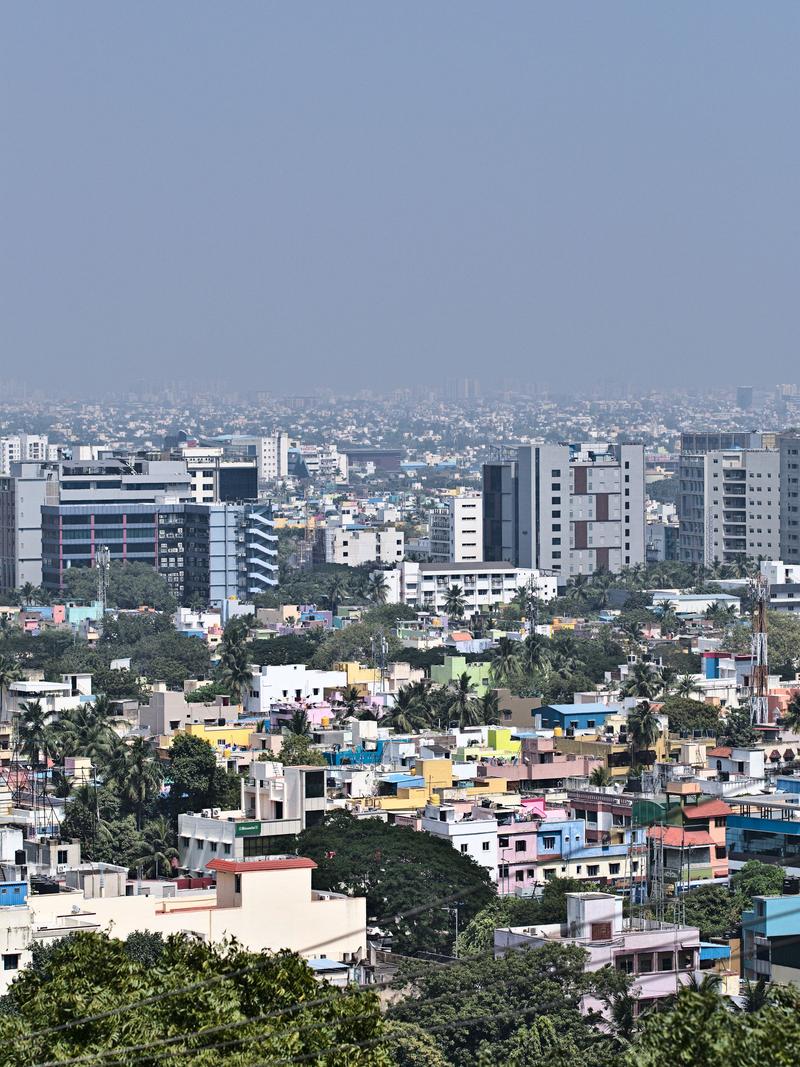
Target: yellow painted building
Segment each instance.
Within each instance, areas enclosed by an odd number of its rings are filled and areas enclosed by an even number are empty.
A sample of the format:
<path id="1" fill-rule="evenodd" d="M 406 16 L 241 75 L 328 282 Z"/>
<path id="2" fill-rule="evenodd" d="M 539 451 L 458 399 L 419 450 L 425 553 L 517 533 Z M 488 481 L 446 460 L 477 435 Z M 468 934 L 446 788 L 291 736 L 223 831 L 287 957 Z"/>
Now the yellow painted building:
<path id="1" fill-rule="evenodd" d="M 346 685 L 358 687 L 364 694 L 369 692 L 368 686 L 379 683 L 381 679 L 380 671 L 354 661 L 343 661 L 334 664 L 332 669 L 346 673 Z"/>
<path id="2" fill-rule="evenodd" d="M 501 727 L 489 728 L 486 746 L 462 746 L 456 752 L 456 757 L 459 762 L 470 762 L 485 758 L 512 758 L 520 753 L 521 745 L 521 740 L 512 738 L 512 729 Z"/>

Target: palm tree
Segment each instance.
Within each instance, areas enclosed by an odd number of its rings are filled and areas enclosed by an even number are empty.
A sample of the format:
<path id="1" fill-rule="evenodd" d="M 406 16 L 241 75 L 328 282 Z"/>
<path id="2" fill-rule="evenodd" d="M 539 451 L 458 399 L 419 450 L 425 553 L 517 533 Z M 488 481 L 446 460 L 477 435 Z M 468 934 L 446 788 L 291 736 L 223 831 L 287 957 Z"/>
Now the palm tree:
<path id="1" fill-rule="evenodd" d="M 369 598 L 377 605 L 385 604 L 388 597 L 388 586 L 385 574 L 381 571 L 374 571 L 369 578 Z"/>
<path id="2" fill-rule="evenodd" d="M 399 690 L 384 722 L 397 732 L 410 733 L 427 725 L 428 718 L 425 707 L 419 701 L 412 686 L 405 686 Z"/>
<path id="3" fill-rule="evenodd" d="M 626 696 L 631 696 L 645 700 L 655 699 L 662 687 L 658 672 L 647 662 L 640 661 L 634 664 L 621 688 L 621 695 Z"/>
<path id="4" fill-rule="evenodd" d="M 50 756 L 56 752 L 57 747 L 55 737 L 49 721 L 49 713 L 44 710 L 39 699 L 21 703 L 17 724 L 17 732 L 21 751 L 35 771 L 41 764 L 42 756 L 46 765 Z"/>
<path id="5" fill-rule="evenodd" d="M 477 725 L 477 714 L 473 702 L 474 688 L 468 673 L 464 671 L 458 678 L 451 682 L 449 687 L 451 694 L 448 706 L 448 713 L 452 716 L 457 716 L 460 728 Z"/>
<path id="6" fill-rule="evenodd" d="M 697 679 L 691 673 L 685 673 L 676 680 L 673 687 L 674 695 L 689 699 L 695 695 L 703 695 L 703 690 Z"/>
<path id="7" fill-rule="evenodd" d="M 548 653 L 547 640 L 536 633 L 529 633 L 519 647 L 517 654 L 519 664 L 524 671 L 531 673 L 539 667 Z"/>
<path id="8" fill-rule="evenodd" d="M 163 778 L 163 774 L 157 759 L 153 756 L 148 742 L 143 737 L 137 737 L 126 747 L 127 753 L 125 772 L 126 776 L 124 782 L 116 781 L 122 791 L 124 799 L 132 805 L 136 818 L 137 829 L 142 829 L 145 808 L 159 795 Z"/>
<path id="9" fill-rule="evenodd" d="M 591 772 L 589 778 L 589 784 L 599 788 L 606 787 L 612 784 L 613 778 L 608 768 L 604 766 L 597 766 Z"/>
<path id="10" fill-rule="evenodd" d="M 649 753 L 652 746 L 658 739 L 661 733 L 660 723 L 648 700 L 644 700 L 629 713 L 627 723 L 631 746 L 631 762 L 632 766 L 637 762 L 637 758 L 643 755 L 649 759 Z"/>
<path id="11" fill-rule="evenodd" d="M 500 715 L 498 695 L 496 690 L 490 689 L 474 701 L 475 711 L 479 724 L 490 726 L 498 725 L 500 721 Z"/>
<path id="12" fill-rule="evenodd" d="M 499 685 L 505 685 L 513 678 L 517 671 L 519 664 L 518 657 L 519 643 L 506 637 L 501 637 L 497 642 L 491 665 L 492 678 Z"/>
<path id="13" fill-rule="evenodd" d="M 747 1013 L 754 1013 L 759 1011 L 769 1002 L 769 988 L 764 977 L 760 977 L 755 983 L 748 981 L 745 983 L 743 1011 Z"/>
<path id="14" fill-rule="evenodd" d="M 29 607 L 34 601 L 37 591 L 36 587 L 29 581 L 24 583 L 21 588 L 20 593 L 23 604 Z"/>
<path id="15" fill-rule="evenodd" d="M 463 589 L 458 585 L 453 585 L 448 590 L 445 600 L 444 609 L 446 614 L 456 620 L 464 618 L 465 604 Z"/>
<path id="16" fill-rule="evenodd" d="M 22 679 L 22 672 L 17 661 L 10 657 L 4 655 L 0 657 L 0 721 L 5 721 L 4 710 L 4 701 L 6 692 L 11 683 Z"/>
<path id="17" fill-rule="evenodd" d="M 97 766 L 108 762 L 117 736 L 110 725 L 102 715 L 98 715 L 96 707 L 88 704 L 84 704 L 63 713 L 54 730 L 60 756 L 86 756 Z"/>
<path id="18" fill-rule="evenodd" d="M 331 578 L 327 586 L 325 596 L 325 600 L 333 614 L 336 614 L 340 602 L 346 595 L 348 591 L 348 585 L 340 574 L 335 574 Z"/>
<path id="19" fill-rule="evenodd" d="M 220 658 L 220 678 L 228 688 L 236 704 L 243 704 L 244 696 L 249 689 L 252 681 L 252 672 L 248 659 L 246 647 L 242 645 L 230 645 L 225 648 Z"/>
<path id="20" fill-rule="evenodd" d="M 285 725 L 286 731 L 294 735 L 301 737 L 311 737 L 311 732 L 310 723 L 306 711 L 302 709 L 298 709 L 293 712 L 290 720 Z"/>
<path id="21" fill-rule="evenodd" d="M 147 822 L 143 830 L 143 837 L 146 848 L 142 856 L 134 860 L 133 867 L 141 870 L 145 876 L 157 878 L 171 874 L 171 860 L 179 854 L 172 843 L 173 836 L 167 820 L 161 815 Z"/>
<path id="22" fill-rule="evenodd" d="M 618 629 L 627 639 L 628 643 L 631 648 L 636 648 L 640 646 L 642 641 L 642 626 L 635 620 L 629 619 L 619 625 Z"/>

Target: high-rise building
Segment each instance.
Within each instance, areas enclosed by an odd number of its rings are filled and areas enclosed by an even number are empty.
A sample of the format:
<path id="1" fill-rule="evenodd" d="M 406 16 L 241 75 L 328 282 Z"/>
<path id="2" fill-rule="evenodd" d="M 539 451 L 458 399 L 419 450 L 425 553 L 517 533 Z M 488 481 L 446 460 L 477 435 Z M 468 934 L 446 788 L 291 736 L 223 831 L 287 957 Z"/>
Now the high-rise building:
<path id="1" fill-rule="evenodd" d="M 518 558 L 517 534 L 518 530 L 518 476 L 516 459 L 502 459 L 483 464 L 482 492 L 483 512 L 482 524 L 483 536 L 483 560 L 489 562 L 505 562 L 516 565 Z"/>
<path id="2" fill-rule="evenodd" d="M 0 475 L 7 475 L 11 473 L 11 464 L 26 461 L 44 461 L 57 459 L 59 455 L 59 446 L 50 445 L 47 435 L 20 434 L 0 437 Z"/>
<path id="3" fill-rule="evenodd" d="M 11 464 L 15 473 L 0 478 L 0 590 L 7 591 L 30 583 L 38 588 L 42 583 L 42 505 L 58 502 L 58 481 L 56 468 L 43 467 L 41 463 L 24 461 Z"/>
<path id="4" fill-rule="evenodd" d="M 739 409 L 744 410 L 749 410 L 753 404 L 753 387 L 737 387 L 736 396 L 736 404 Z"/>
<path id="5" fill-rule="evenodd" d="M 429 513 L 430 556 L 433 562 L 472 562 L 481 561 L 483 557 L 483 521 L 482 498 L 481 493 L 459 493 L 449 497 L 443 506 L 432 509 Z"/>
<path id="6" fill-rule="evenodd" d="M 484 550 L 507 560 L 513 543 L 516 553 L 512 561 L 519 566 L 554 572 L 564 579 L 602 569 L 614 572 L 645 562 L 644 473 L 644 452 L 642 444 L 609 445 L 595 443 L 523 445 L 517 449 L 516 469 L 508 463 L 488 464 L 484 471 Z M 511 515 L 516 516 L 513 537 L 510 530 Z"/>
<path id="7" fill-rule="evenodd" d="M 711 451 L 703 456 L 704 494 L 704 564 L 729 563 L 748 558 L 775 558 L 780 550 L 780 455 L 776 449 L 735 449 L 730 451 Z"/>
<path id="8" fill-rule="evenodd" d="M 711 540 L 707 538 L 709 521 L 709 510 L 706 505 L 707 493 L 705 456 L 711 453 L 730 454 L 738 450 L 761 450 L 769 439 L 763 435 L 749 432 L 713 432 L 687 432 L 681 435 L 678 480 L 677 508 L 680 528 L 679 541 L 679 558 L 684 562 L 703 565 L 711 561 Z"/>
<path id="9" fill-rule="evenodd" d="M 778 435 L 777 444 L 779 454 L 781 494 L 780 507 L 780 557 L 786 564 L 800 564 L 800 431 L 792 430 Z"/>

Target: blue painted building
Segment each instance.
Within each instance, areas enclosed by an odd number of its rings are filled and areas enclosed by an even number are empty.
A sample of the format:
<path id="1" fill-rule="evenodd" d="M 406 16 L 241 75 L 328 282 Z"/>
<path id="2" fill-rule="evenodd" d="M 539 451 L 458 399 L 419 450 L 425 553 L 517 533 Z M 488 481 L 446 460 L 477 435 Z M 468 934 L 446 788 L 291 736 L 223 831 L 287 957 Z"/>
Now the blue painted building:
<path id="1" fill-rule="evenodd" d="M 590 730 L 602 727 L 607 716 L 618 713 L 618 709 L 599 702 L 583 704 L 554 704 L 541 707 L 537 713 L 542 728 L 560 728 L 565 732 L 570 729 L 575 730 Z"/>
<path id="2" fill-rule="evenodd" d="M 27 882 L 0 882 L 0 907 L 19 906 L 23 906 L 27 905 L 28 887 Z"/>
<path id="3" fill-rule="evenodd" d="M 800 983 L 800 896 L 793 895 L 771 897 L 758 896 L 753 898 L 753 909 L 742 913 L 742 969 L 744 977 L 751 980 L 762 978 L 781 984 Z"/>
<path id="4" fill-rule="evenodd" d="M 735 870 L 749 860 L 754 859 L 780 865 L 791 875 L 800 875 L 800 794 L 776 793 L 727 798 L 727 802 L 733 813 L 727 817 L 726 842 L 731 868 Z"/>

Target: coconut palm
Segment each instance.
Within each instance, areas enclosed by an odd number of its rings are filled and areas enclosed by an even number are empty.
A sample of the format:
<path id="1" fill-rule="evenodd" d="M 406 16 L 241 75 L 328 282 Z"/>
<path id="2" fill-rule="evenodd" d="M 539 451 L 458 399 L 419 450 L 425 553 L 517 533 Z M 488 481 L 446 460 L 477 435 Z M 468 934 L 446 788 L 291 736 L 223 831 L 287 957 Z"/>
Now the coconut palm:
<path id="1" fill-rule="evenodd" d="M 696 677 L 689 673 L 685 673 L 676 679 L 673 685 L 673 693 L 677 696 L 685 698 L 691 698 L 696 695 L 703 695 L 703 690 Z"/>
<path id="2" fill-rule="evenodd" d="M 146 847 L 142 855 L 134 861 L 133 867 L 141 870 L 146 877 L 159 878 L 171 874 L 171 860 L 177 857 L 178 853 L 173 844 L 173 836 L 167 820 L 161 815 L 147 822 L 143 829 L 142 835 Z"/>
<path id="3" fill-rule="evenodd" d="M 453 585 L 448 590 L 445 600 L 444 609 L 446 614 L 456 620 L 463 619 L 465 610 L 465 603 L 463 590 L 461 586 L 457 585 Z"/>
<path id="4" fill-rule="evenodd" d="M 499 685 L 507 685 L 516 674 L 519 668 L 518 652 L 520 647 L 519 643 L 506 637 L 500 637 L 495 648 L 491 664 L 492 679 Z"/>
<path id="5" fill-rule="evenodd" d="M 394 704 L 390 709 L 384 723 L 389 726 L 397 732 L 408 733 L 425 727 L 428 721 L 427 710 L 419 700 L 412 686 L 405 686 L 399 690 L 396 695 Z"/>
<path id="6" fill-rule="evenodd" d="M 219 672 L 220 678 L 230 691 L 232 697 L 237 704 L 242 704 L 252 682 L 252 673 L 245 645 L 232 644 L 225 647 L 220 658 Z"/>
<path id="7" fill-rule="evenodd" d="M 747 1013 L 754 1013 L 759 1011 L 769 1002 L 769 987 L 765 979 L 761 977 L 756 982 L 746 981 L 744 989 L 742 1010 Z"/>
<path id="8" fill-rule="evenodd" d="M 29 607 L 35 600 L 37 591 L 36 587 L 29 581 L 24 583 L 20 590 L 20 594 L 23 604 Z"/>
<path id="9" fill-rule="evenodd" d="M 381 571 L 376 571 L 369 575 L 369 599 L 379 605 L 386 603 L 388 596 L 388 586 L 385 574 Z"/>
<path id="10" fill-rule="evenodd" d="M 589 776 L 589 784 L 599 788 L 606 787 L 612 784 L 612 776 L 608 768 L 603 765 L 593 768 Z"/>
<path id="11" fill-rule="evenodd" d="M 285 725 L 285 730 L 294 735 L 301 737 L 311 737 L 311 732 L 310 723 L 306 711 L 302 709 L 298 709 L 293 712 L 291 718 Z"/>
<path id="12" fill-rule="evenodd" d="M 449 685 L 450 695 L 448 706 L 448 713 L 453 717 L 458 718 L 460 728 L 477 725 L 477 713 L 473 703 L 474 687 L 468 673 L 465 671 Z"/>
<path id="13" fill-rule="evenodd" d="M 333 575 L 328 583 L 325 594 L 325 601 L 330 609 L 334 614 L 337 612 L 340 602 L 347 594 L 349 590 L 348 584 L 340 574 Z"/>
<path id="14" fill-rule="evenodd" d="M 21 703 L 17 724 L 17 734 L 22 754 L 26 756 L 31 766 L 35 769 L 48 762 L 49 758 L 57 752 L 57 743 L 50 721 L 49 713 L 44 710 L 39 699 Z"/>
<path id="15" fill-rule="evenodd" d="M 86 756 L 97 766 L 107 764 L 117 738 L 112 728 L 103 716 L 97 714 L 97 709 L 89 704 L 82 704 L 63 713 L 53 731 L 60 756 Z"/>
<path id="16" fill-rule="evenodd" d="M 548 644 L 546 639 L 535 633 L 529 633 L 518 648 L 518 663 L 522 670 L 529 674 L 538 668 L 548 655 Z"/>
<path id="17" fill-rule="evenodd" d="M 639 622 L 633 619 L 628 619 L 620 624 L 618 628 L 625 637 L 630 648 L 638 648 L 642 642 L 642 628 Z"/>
<path id="18" fill-rule="evenodd" d="M 498 696 L 496 690 L 489 689 L 483 695 L 475 699 L 474 704 L 475 711 L 479 724 L 490 726 L 498 725 L 500 721 L 500 714 Z"/>
<path id="19" fill-rule="evenodd" d="M 648 700 L 644 700 L 629 713 L 627 724 L 631 747 L 631 764 L 642 762 L 641 757 L 645 756 L 645 762 L 649 761 L 649 753 L 651 748 L 659 738 L 661 732 L 660 723 Z"/>
<path id="20" fill-rule="evenodd" d="M 633 665 L 633 669 L 629 673 L 621 688 L 621 695 L 626 696 L 640 698 L 648 701 L 656 698 L 662 687 L 661 680 L 657 671 L 652 665 L 646 662 L 640 661 Z"/>
<path id="21" fill-rule="evenodd" d="M 160 791 L 163 778 L 163 772 L 148 743 L 143 737 L 136 737 L 129 745 L 125 745 L 126 752 L 125 763 L 125 778 L 122 782 L 118 777 L 115 784 L 121 792 L 124 800 L 132 807 L 135 815 L 137 828 L 142 829 L 145 810 L 157 797 Z"/>
<path id="22" fill-rule="evenodd" d="M 6 692 L 11 683 L 22 679 L 22 672 L 17 661 L 11 657 L 5 656 L 0 656 L 0 721 L 5 721 L 4 708 L 4 704 Z"/>

